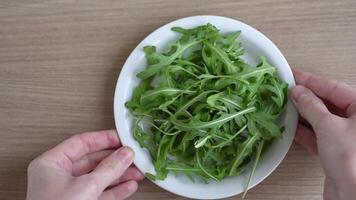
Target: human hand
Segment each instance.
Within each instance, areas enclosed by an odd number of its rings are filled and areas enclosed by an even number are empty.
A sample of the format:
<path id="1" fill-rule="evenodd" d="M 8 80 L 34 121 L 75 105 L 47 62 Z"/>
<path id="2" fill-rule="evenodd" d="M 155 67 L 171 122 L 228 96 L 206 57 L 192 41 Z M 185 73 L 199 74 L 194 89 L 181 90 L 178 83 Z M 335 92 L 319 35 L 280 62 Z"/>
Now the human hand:
<path id="1" fill-rule="evenodd" d="M 294 69 L 293 71 L 297 84 L 291 91 L 291 97 L 300 114 L 303 118 L 298 126 L 295 140 L 300 144 L 310 151 L 319 155 L 326 177 L 324 185 L 324 200 L 350 200 L 356 198 L 356 90 L 346 84 L 307 73 L 300 70 Z M 305 120 L 311 124 L 305 123 Z"/>
<path id="2" fill-rule="evenodd" d="M 28 167 L 28 179 L 27 200 L 46 200 L 50 199 L 55 200 L 59 199 L 62 200 L 119 200 L 127 198 L 137 190 L 137 181 L 141 180 L 145 177 L 140 173 L 136 167 L 130 166 L 134 155 L 132 150 L 127 147 L 121 147 L 116 131 L 110 130 L 108 131 L 92 132 L 75 135 L 56 146 L 33 160 Z"/>

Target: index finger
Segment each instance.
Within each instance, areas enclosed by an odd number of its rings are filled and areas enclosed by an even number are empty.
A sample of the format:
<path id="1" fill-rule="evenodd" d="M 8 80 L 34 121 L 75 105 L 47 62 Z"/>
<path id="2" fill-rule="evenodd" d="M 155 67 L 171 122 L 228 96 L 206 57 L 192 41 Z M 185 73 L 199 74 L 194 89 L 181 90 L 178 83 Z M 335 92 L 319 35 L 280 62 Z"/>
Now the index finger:
<path id="1" fill-rule="evenodd" d="M 316 94 L 320 97 L 328 101 L 333 104 L 337 107 L 341 109 L 346 111 L 349 115 L 353 114 L 347 111 L 351 110 L 352 105 L 354 105 L 356 101 L 356 90 L 350 86 L 344 83 L 329 79 L 319 76 L 294 68 L 293 73 L 296 79 L 297 84 L 303 85 L 312 90 Z"/>
<path id="2" fill-rule="evenodd" d="M 59 164 L 68 171 L 70 170 L 73 163 L 78 160 L 86 154 L 106 149 L 117 148 L 121 145 L 116 131 L 114 130 L 107 130 L 103 131 L 89 132 L 75 135 L 64 141 L 52 149 L 46 152 L 41 157 L 50 160 L 55 161 L 56 164 Z"/>

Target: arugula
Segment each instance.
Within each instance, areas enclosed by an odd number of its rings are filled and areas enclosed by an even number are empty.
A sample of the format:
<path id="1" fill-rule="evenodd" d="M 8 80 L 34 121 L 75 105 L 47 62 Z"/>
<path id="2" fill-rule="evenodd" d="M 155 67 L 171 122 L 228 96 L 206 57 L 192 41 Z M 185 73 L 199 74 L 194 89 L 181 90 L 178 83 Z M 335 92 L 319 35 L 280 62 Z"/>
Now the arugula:
<path id="1" fill-rule="evenodd" d="M 207 24 L 190 29 L 180 27 L 171 28 L 180 35 L 179 39 L 168 47 L 166 52 L 158 53 L 153 45 L 144 47 L 147 63 L 147 68 L 136 75 L 141 81 L 134 91 L 131 100 L 125 103 L 127 107 L 135 117 L 133 132 L 134 137 L 142 147 L 147 149 L 151 155 L 156 174 L 146 174 L 151 180 L 164 180 L 169 172 L 178 173 L 183 173 L 193 181 L 199 176 L 206 182 L 211 180 L 218 181 L 230 176 L 235 176 L 244 172 L 252 166 L 252 171 L 245 186 L 246 190 L 264 149 L 275 139 L 282 137 L 283 129 L 276 124 L 276 119 L 284 111 L 287 99 L 287 84 L 277 77 L 276 68 L 267 62 L 266 57 L 261 57 L 261 61 L 257 66 L 253 67 L 245 62 L 241 57 L 244 52 L 241 43 L 237 41 L 240 31 L 222 35 L 217 28 L 211 24 Z M 141 127 L 143 120 L 149 126 L 150 130 L 145 130 Z"/>

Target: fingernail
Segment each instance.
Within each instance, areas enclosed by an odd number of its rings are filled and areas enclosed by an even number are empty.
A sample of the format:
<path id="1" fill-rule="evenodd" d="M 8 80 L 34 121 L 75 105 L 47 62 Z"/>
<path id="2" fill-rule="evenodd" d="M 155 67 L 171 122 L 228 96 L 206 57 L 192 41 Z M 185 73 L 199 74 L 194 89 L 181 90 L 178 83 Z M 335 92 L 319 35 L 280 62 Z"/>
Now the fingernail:
<path id="1" fill-rule="evenodd" d="M 127 147 L 124 147 L 120 148 L 120 149 L 116 151 L 116 154 L 119 160 L 120 160 L 124 163 L 131 163 L 133 159 L 134 153 L 131 148 Z"/>
<path id="2" fill-rule="evenodd" d="M 297 104 L 298 103 L 300 99 L 309 94 L 309 90 L 303 86 L 299 85 L 298 85 L 294 87 L 291 92 L 292 93 L 291 97 L 292 95 L 292 100 L 294 104 Z"/>

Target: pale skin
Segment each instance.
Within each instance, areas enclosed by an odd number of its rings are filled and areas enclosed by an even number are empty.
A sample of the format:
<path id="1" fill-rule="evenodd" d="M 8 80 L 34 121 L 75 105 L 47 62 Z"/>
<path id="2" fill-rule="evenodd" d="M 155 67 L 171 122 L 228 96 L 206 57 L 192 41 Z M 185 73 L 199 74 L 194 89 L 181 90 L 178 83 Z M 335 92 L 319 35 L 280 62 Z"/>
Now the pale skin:
<path id="1" fill-rule="evenodd" d="M 298 126 L 295 140 L 300 144 L 310 151 L 319 155 L 326 177 L 324 187 L 324 200 L 348 200 L 356 198 L 356 90 L 344 83 L 328 79 L 298 70 L 293 70 L 298 86 L 294 87 L 291 92 L 291 97 L 297 108 L 301 116 L 304 118 Z M 305 121 L 309 122 L 311 129 L 306 125 Z"/>
<path id="2" fill-rule="evenodd" d="M 47 199 L 60 200 L 119 200 L 126 199 L 136 191 L 138 186 L 137 181 L 142 180 L 144 177 L 137 168 L 131 165 L 134 155 L 133 151 L 130 148 L 121 146 L 116 131 L 111 130 L 107 131 L 103 131 L 84 133 L 73 136 L 38 157 L 31 162 L 28 168 L 28 179 L 27 200 L 49 200 Z"/>
<path id="3" fill-rule="evenodd" d="M 54 199 L 69 200 L 73 199 L 82 200 L 120 200 L 128 198 L 137 190 L 138 182 L 144 178 L 143 174 L 131 164 L 135 153 L 129 148 L 121 146 L 115 130 L 92 132 L 75 135 L 33 160 L 28 167 L 28 179 L 27 200 L 41 200 Z M 290 92 L 290 96 L 302 118 L 298 126 L 295 140 L 312 153 L 319 155 L 326 177 L 324 187 L 324 200 L 350 200 L 356 196 L 356 90 L 348 85 L 298 70 L 292 70 L 298 84 Z"/>

